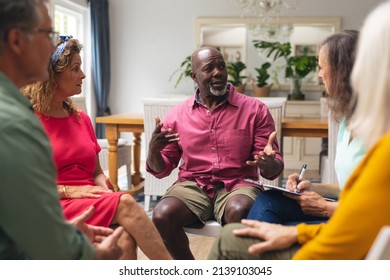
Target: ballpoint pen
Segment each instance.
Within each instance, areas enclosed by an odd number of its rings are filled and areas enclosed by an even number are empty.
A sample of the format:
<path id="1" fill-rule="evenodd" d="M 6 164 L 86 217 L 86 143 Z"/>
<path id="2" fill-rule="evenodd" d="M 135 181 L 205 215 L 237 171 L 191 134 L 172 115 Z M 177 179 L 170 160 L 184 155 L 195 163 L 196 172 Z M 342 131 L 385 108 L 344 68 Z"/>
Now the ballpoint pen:
<path id="1" fill-rule="evenodd" d="M 298 179 L 297 184 L 298 185 L 302 180 L 306 171 L 307 165 L 308 164 L 303 164 L 303 165 L 300 172 Z M 296 186 L 294 190 L 294 192 L 297 192 L 298 191 Z"/>

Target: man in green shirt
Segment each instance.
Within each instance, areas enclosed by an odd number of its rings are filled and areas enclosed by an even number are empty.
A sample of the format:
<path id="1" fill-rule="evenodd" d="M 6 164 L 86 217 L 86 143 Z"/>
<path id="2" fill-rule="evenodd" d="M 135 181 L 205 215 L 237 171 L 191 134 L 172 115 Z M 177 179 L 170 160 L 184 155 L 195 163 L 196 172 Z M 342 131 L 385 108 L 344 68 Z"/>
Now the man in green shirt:
<path id="1" fill-rule="evenodd" d="M 51 20 L 46 7 L 46 0 L 0 0 L 0 259 L 115 259 L 120 256 L 121 250 L 118 245 L 118 239 L 124 229 L 113 230 L 106 228 L 88 226 L 84 221 L 92 214 L 93 208 L 89 210 L 71 224 L 64 220 L 59 202 L 55 179 L 56 173 L 49 142 L 40 123 L 35 117 L 29 101 L 19 92 L 19 88 L 27 84 L 48 78 L 47 64 L 54 49 L 53 41 L 55 34 L 52 30 Z"/>

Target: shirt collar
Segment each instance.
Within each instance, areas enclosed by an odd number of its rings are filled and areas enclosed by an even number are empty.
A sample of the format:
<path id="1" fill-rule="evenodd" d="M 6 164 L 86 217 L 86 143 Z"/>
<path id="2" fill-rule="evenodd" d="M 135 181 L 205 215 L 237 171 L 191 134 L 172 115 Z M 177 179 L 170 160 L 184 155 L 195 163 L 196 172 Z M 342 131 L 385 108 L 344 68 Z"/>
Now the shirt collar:
<path id="1" fill-rule="evenodd" d="M 15 84 L 9 78 L 9 77 L 5 75 L 1 70 L 0 72 L 0 85 L 8 88 L 9 90 L 4 91 L 4 94 L 8 95 L 15 100 L 27 107 L 32 111 L 34 111 L 32 107 L 32 105 L 28 98 L 21 93 L 19 88 L 17 88 Z"/>
<path id="2" fill-rule="evenodd" d="M 231 102 L 235 99 L 232 97 L 234 94 L 235 89 L 234 86 L 232 84 L 228 83 L 227 86 L 226 94 L 222 98 L 220 103 L 222 104 L 228 101 L 230 103 L 235 106 L 235 102 Z M 200 92 L 198 87 L 195 92 L 195 94 L 194 103 L 191 103 L 191 105 L 195 105 L 196 104 L 201 105 L 201 102 L 199 96 L 199 94 Z"/>

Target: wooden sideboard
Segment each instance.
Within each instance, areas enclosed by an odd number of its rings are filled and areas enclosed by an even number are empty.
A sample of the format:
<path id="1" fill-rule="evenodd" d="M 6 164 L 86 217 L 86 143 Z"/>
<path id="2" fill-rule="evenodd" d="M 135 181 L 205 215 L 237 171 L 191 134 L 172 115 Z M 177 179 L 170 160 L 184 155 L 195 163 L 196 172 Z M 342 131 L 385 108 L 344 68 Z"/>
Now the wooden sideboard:
<path id="1" fill-rule="evenodd" d="M 283 142 L 283 151 L 285 163 L 285 169 L 300 170 L 301 167 L 305 162 L 311 170 L 319 170 L 319 155 L 321 151 L 322 137 L 326 135 L 326 133 L 315 135 L 308 133 L 310 134 L 301 134 L 300 137 L 284 137 Z M 287 101 L 285 116 L 291 120 L 295 118 L 312 118 L 316 119 L 321 118 L 322 114 L 320 101 Z M 297 134 L 297 130 L 295 130 L 295 135 Z M 327 124 L 327 119 L 325 120 Z"/>

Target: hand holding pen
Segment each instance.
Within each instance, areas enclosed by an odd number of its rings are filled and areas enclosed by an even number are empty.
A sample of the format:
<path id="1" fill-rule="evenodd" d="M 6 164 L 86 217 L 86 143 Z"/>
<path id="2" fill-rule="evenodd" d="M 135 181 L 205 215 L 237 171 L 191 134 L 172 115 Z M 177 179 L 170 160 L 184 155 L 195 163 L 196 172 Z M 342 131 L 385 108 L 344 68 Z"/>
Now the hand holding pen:
<path id="1" fill-rule="evenodd" d="M 306 172 L 307 164 L 304 164 L 301 169 L 297 182 L 297 184 L 294 190 L 294 192 L 298 192 L 298 191 L 297 187 L 299 183 L 303 180 L 305 172 Z"/>

